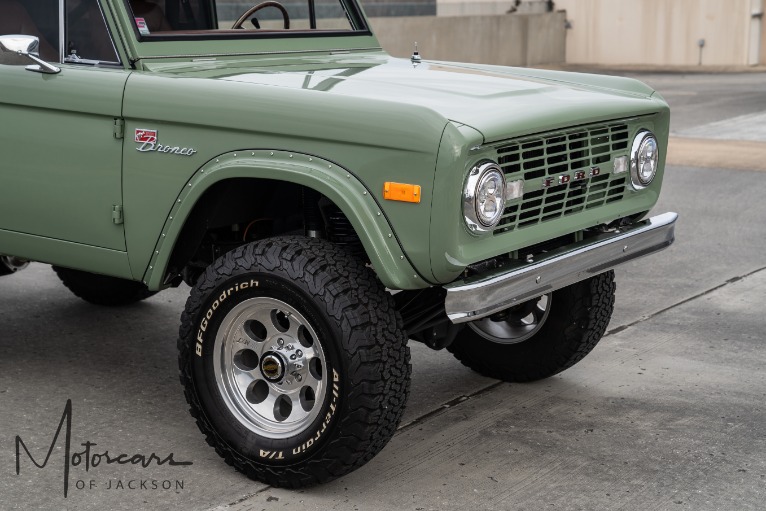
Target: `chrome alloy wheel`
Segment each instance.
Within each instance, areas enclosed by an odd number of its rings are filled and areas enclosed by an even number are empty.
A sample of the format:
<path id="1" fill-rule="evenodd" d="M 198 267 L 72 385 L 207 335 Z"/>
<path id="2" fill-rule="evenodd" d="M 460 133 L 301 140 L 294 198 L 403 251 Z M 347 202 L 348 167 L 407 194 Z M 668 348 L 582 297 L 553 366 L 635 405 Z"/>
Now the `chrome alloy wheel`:
<path id="1" fill-rule="evenodd" d="M 25 268 L 30 264 L 28 260 L 19 258 L 14 256 L 10 256 L 0 255 L 0 266 L 2 266 L 6 269 L 11 273 L 19 271 Z"/>
<path id="2" fill-rule="evenodd" d="M 224 318 L 215 340 L 213 365 L 217 384 L 227 407 L 243 424 L 256 434 L 275 439 L 292 437 L 306 430 L 318 416 L 327 391 L 327 378 L 326 358 L 315 331 L 305 317 L 287 303 L 268 297 L 259 297 L 246 300 L 234 307 Z"/>
<path id="3" fill-rule="evenodd" d="M 516 344 L 527 340 L 537 333 L 542 327 L 549 315 L 552 295 L 548 294 L 512 307 L 482 319 L 468 323 L 469 327 L 482 337 L 490 341 L 501 344 Z"/>

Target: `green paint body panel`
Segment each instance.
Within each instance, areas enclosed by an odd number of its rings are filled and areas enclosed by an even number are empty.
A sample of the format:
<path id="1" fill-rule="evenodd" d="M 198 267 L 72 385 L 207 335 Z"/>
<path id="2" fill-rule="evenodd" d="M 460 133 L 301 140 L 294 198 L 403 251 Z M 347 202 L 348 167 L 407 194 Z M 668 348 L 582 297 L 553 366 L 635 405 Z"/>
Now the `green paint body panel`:
<path id="1" fill-rule="evenodd" d="M 123 144 L 113 136 L 114 119 L 121 117 L 124 85 L 128 76 L 123 70 L 110 70 L 87 67 L 63 66 L 60 75 L 43 75 L 26 71 L 23 66 L 1 66 L 0 75 L 0 140 L 2 159 L 2 173 L 0 189 L 0 229 L 115 250 L 125 250 L 124 232 L 112 223 L 110 216 L 113 206 L 121 204 L 121 165 Z"/>
<path id="2" fill-rule="evenodd" d="M 281 180 L 314 188 L 335 202 L 351 221 L 382 283 L 391 288 L 412 289 L 456 280 L 467 265 L 651 208 L 658 198 L 667 143 L 669 115 L 667 104 L 643 83 L 623 78 L 493 66 L 425 61 L 418 65 L 388 56 L 371 33 L 326 37 L 141 42 L 122 0 L 106 0 L 102 5 L 124 67 L 65 64 L 57 76 L 27 72 L 22 65 L 0 64 L 0 151 L 0 253 L 146 282 L 153 291 L 164 286 L 166 268 L 184 221 L 206 189 L 223 179 L 242 178 Z M 628 123 L 631 138 L 641 129 L 652 129 L 660 142 L 661 170 L 649 188 L 629 191 L 623 200 L 579 214 L 498 235 L 469 233 L 462 216 L 462 189 L 468 170 L 478 161 L 495 158 L 495 148 L 500 142 L 577 126 L 618 120 Z M 156 130 L 159 144 L 195 150 L 191 155 L 141 151 L 133 137 L 138 129 Z M 420 204 L 383 199 L 385 181 L 418 184 L 422 191 Z M 124 138 L 115 138 L 115 119 L 124 120 Z M 112 212 L 122 205 L 123 223 L 115 223 Z M 532 179 L 527 190 L 540 185 Z"/>
<path id="3" fill-rule="evenodd" d="M 160 288 L 164 273 L 153 268 L 165 268 L 172 252 L 173 242 L 179 235 L 184 221 L 201 195 L 212 185 L 226 179 L 243 178 L 265 179 L 278 175 L 282 180 L 311 187 L 326 196 L 342 209 L 351 222 L 357 232 L 366 232 L 362 240 L 373 265 L 387 287 L 399 289 L 418 288 L 424 285 L 406 259 L 396 239 L 388 236 L 392 230 L 374 197 L 360 181 L 346 170 L 326 160 L 300 153 L 254 149 L 234 152 L 220 156 L 209 162 L 189 179 L 176 199 L 155 248 L 144 281 L 152 288 Z"/>

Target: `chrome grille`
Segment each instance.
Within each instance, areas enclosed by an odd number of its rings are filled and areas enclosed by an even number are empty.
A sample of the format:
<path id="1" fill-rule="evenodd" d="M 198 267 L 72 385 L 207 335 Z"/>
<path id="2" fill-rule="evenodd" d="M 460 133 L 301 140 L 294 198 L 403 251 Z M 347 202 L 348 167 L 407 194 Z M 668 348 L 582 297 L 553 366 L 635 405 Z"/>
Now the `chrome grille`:
<path id="1" fill-rule="evenodd" d="M 611 203 L 622 199 L 626 188 L 626 173 L 614 178 L 609 173 L 590 178 L 525 193 L 521 202 L 507 206 L 497 227 L 493 232 L 497 234 L 508 232 L 516 229 L 526 227 Z"/>
<path id="2" fill-rule="evenodd" d="M 509 181 L 524 179 L 526 191 L 520 202 L 507 206 L 494 233 L 499 234 L 515 230 L 601 206 L 622 199 L 626 190 L 627 174 L 616 176 L 611 175 L 611 163 L 616 156 L 627 155 L 629 140 L 628 126 L 623 123 L 588 126 L 539 135 L 513 141 L 498 146 L 496 150 L 499 163 Z M 543 189 L 543 181 L 550 176 L 558 176 L 568 174 L 572 180 L 564 184 L 555 184 Z M 599 167 L 601 174 L 589 178 L 592 167 Z M 576 179 L 578 173 L 587 177 Z"/>

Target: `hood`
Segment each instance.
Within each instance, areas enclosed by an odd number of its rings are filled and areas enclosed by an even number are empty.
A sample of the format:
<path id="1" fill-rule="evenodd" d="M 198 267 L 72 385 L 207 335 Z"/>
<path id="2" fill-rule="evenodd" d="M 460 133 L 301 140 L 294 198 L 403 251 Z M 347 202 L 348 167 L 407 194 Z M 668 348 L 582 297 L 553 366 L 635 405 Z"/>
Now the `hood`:
<path id="1" fill-rule="evenodd" d="M 392 58 L 386 55 L 374 54 L 284 59 L 258 60 L 258 67 L 253 67 L 253 61 L 215 61 L 155 64 L 147 70 L 160 73 L 305 90 L 320 94 L 344 95 L 379 102 L 391 102 L 429 109 L 456 123 L 468 125 L 482 133 L 486 142 L 504 139 L 564 126 L 651 114 L 663 108 L 664 103 L 652 99 L 654 90 L 635 80 L 616 77 L 508 67 L 424 61 L 415 66 L 408 60 Z"/>

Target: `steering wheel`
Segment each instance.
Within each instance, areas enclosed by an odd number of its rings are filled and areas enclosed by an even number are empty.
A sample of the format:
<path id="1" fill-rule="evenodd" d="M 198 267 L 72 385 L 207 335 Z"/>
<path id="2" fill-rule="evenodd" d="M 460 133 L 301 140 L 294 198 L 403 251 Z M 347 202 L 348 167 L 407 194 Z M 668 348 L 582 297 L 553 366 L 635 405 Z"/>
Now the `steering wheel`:
<path id="1" fill-rule="evenodd" d="M 284 22 L 284 29 L 289 29 L 289 25 L 290 25 L 288 12 L 282 4 L 273 0 L 268 0 L 249 8 L 243 15 L 234 22 L 232 29 L 242 29 L 245 21 L 256 12 L 261 9 L 268 7 L 274 7 L 281 11 Z M 252 20 L 256 28 L 260 28 L 260 27 L 256 20 Z"/>

